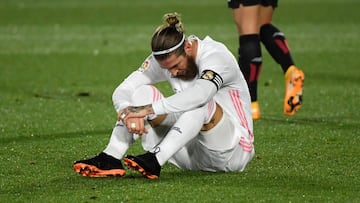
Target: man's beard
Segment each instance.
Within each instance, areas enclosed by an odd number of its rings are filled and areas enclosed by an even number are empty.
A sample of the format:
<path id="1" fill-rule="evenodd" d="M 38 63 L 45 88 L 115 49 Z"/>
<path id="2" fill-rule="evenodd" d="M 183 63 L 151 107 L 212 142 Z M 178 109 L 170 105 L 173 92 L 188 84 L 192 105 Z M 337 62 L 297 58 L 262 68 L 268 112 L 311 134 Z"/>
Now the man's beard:
<path id="1" fill-rule="evenodd" d="M 186 75 L 182 75 L 176 76 L 176 77 L 183 80 L 191 80 L 195 78 L 198 74 L 198 67 L 195 62 L 194 58 L 190 57 L 191 56 L 186 56 L 187 62 L 188 67 L 187 68 L 185 74 Z"/>

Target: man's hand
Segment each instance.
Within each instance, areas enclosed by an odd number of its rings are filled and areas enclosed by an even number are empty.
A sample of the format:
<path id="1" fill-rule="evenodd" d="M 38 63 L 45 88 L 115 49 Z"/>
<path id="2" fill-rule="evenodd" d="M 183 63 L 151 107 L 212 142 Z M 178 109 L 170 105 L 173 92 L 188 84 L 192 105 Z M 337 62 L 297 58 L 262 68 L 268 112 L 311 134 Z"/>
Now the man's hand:
<path id="1" fill-rule="evenodd" d="M 130 133 L 134 133 L 140 135 L 140 136 L 145 133 L 145 134 L 148 133 L 147 129 L 145 127 L 145 122 L 143 118 L 129 118 L 128 120 L 127 118 L 125 125 L 127 126 L 128 130 Z"/>
<path id="2" fill-rule="evenodd" d="M 154 113 L 151 104 L 148 105 L 135 107 L 134 106 L 130 106 L 126 108 L 118 113 L 118 120 L 123 122 L 127 127 L 129 131 L 129 132 L 138 134 L 140 135 L 147 132 L 146 128 L 144 126 L 144 120 L 145 116 L 149 115 Z"/>

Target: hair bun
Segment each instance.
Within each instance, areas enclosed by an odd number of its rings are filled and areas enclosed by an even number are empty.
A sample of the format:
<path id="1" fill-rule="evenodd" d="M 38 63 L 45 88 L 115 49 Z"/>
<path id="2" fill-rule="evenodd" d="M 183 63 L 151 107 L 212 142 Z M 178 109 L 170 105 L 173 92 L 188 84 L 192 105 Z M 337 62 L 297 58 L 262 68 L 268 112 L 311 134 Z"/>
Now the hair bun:
<path id="1" fill-rule="evenodd" d="M 167 26 L 172 26 L 176 27 L 176 28 L 179 32 L 183 32 L 183 29 L 180 16 L 178 13 L 174 12 L 175 13 L 169 13 L 165 14 L 163 18 L 165 23 L 169 25 Z"/>

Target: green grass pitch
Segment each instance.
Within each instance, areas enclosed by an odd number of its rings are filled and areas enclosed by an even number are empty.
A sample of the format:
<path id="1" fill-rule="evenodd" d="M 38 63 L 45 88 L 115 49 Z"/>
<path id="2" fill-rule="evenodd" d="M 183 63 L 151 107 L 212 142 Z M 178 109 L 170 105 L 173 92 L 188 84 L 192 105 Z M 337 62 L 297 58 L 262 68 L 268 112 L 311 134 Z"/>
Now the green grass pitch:
<path id="1" fill-rule="evenodd" d="M 236 54 L 238 37 L 226 1 L 210 0 L 160 1 L 98 0 L 64 0 L 60 1 L 48 0 L 0 0 L 0 202 L 360 202 L 359 158 L 360 152 L 360 104 L 360 17 L 358 0 L 286 0 L 280 1 L 274 21 L 286 35 L 296 64 L 304 70 L 306 75 L 303 107 L 293 118 L 282 115 L 282 105 L 284 90 L 283 76 L 280 68 L 263 48 L 263 67 L 259 83 L 259 97 L 262 113 L 262 119 L 254 123 L 256 156 L 243 173 L 215 173 L 182 171 L 167 163 L 163 168 L 160 179 L 154 180 L 143 179 L 138 173 L 129 171 L 124 178 L 83 178 L 71 170 L 73 161 L 98 154 L 105 147 L 116 119 L 111 100 L 112 92 L 128 73 L 136 69 L 150 52 L 150 38 L 164 13 L 176 11 L 182 15 L 187 34 L 195 34 L 201 37 L 208 35 L 226 44 L 232 52 Z M 143 153 L 138 141 L 128 153 Z M 159 88 L 166 94 L 172 92 L 167 84 L 160 84 Z"/>

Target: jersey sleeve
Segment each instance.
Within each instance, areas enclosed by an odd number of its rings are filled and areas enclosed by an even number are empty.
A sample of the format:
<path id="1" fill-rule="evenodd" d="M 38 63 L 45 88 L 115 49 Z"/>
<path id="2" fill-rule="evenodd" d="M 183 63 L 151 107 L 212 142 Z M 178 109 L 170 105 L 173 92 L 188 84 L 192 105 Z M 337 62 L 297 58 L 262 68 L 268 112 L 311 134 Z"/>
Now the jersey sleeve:
<path id="1" fill-rule="evenodd" d="M 154 102 L 152 105 L 154 113 L 158 115 L 186 111 L 191 110 L 204 105 L 216 94 L 217 90 L 216 86 L 212 82 L 198 79 L 194 84 L 194 85 L 186 89 L 181 92 Z"/>
<path id="2" fill-rule="evenodd" d="M 133 93 L 139 86 L 153 84 L 166 80 L 166 78 L 158 64 L 152 56 L 151 54 L 142 64 L 137 70 L 133 72 L 126 78 L 124 80 L 114 91 L 112 97 L 113 102 L 115 109 L 117 112 L 125 108 L 130 105 L 130 100 Z"/>
<path id="3" fill-rule="evenodd" d="M 194 85 L 189 87 L 181 92 L 153 103 L 153 107 L 155 114 L 169 114 L 167 113 L 186 111 L 205 105 L 206 103 L 216 95 L 217 91 L 221 89 L 224 85 L 228 85 L 233 78 L 239 76 L 232 72 L 228 60 L 229 60 L 228 55 L 217 52 L 211 52 L 207 55 L 203 56 L 199 64 L 200 75 L 198 79 L 196 80 Z"/>

